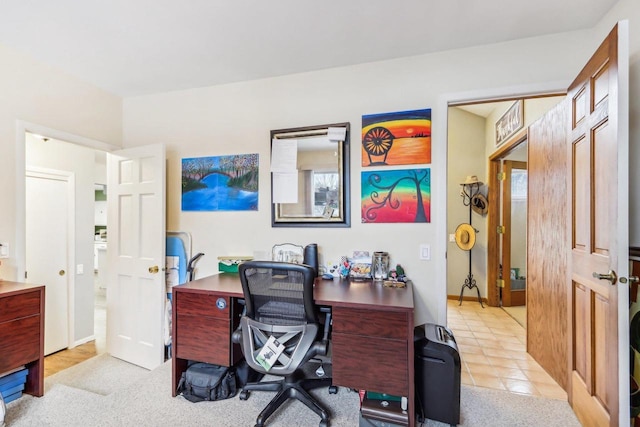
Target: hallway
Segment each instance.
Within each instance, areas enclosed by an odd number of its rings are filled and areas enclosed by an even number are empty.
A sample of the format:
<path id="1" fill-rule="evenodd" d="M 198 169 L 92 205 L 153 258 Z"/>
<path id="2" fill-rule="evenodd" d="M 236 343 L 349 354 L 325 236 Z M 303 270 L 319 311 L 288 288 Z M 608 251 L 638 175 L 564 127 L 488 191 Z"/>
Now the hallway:
<path id="1" fill-rule="evenodd" d="M 98 287 L 95 283 L 95 291 L 94 332 L 95 340 L 79 345 L 71 349 L 66 349 L 52 354 L 45 357 L 44 364 L 44 377 L 49 376 L 93 357 L 106 352 L 106 289 Z"/>
<path id="2" fill-rule="evenodd" d="M 554 399 L 567 400 L 567 394 L 538 364 L 526 351 L 526 330 L 501 308 L 487 306 L 483 309 L 476 301 L 464 301 L 460 307 L 457 300 L 447 300 L 448 326 L 452 331 L 457 343 L 461 359 L 461 380 L 462 384 L 508 391 L 515 393 L 537 396 Z"/>

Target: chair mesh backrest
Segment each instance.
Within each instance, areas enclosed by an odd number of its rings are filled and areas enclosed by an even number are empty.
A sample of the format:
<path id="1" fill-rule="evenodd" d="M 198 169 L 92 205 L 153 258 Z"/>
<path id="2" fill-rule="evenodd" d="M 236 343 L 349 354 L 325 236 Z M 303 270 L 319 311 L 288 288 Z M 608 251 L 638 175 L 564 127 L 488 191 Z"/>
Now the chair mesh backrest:
<path id="1" fill-rule="evenodd" d="M 273 325 L 297 325 L 317 322 L 313 298 L 313 286 L 315 275 L 312 267 L 306 265 L 267 261 L 249 261 L 243 263 L 238 267 L 246 302 L 247 316 L 262 323 Z"/>

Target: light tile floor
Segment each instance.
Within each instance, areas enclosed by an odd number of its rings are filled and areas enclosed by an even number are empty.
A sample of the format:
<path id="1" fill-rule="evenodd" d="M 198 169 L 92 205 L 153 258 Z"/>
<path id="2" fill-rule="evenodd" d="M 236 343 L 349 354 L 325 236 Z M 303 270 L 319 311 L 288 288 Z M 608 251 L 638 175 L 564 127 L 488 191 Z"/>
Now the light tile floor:
<path id="1" fill-rule="evenodd" d="M 562 400 L 567 400 L 567 394 L 526 351 L 526 330 L 501 308 L 485 306 L 484 310 L 477 301 L 464 301 L 460 307 L 457 300 L 448 300 L 448 326 L 453 332 L 461 356 L 461 382 L 464 384 Z"/>

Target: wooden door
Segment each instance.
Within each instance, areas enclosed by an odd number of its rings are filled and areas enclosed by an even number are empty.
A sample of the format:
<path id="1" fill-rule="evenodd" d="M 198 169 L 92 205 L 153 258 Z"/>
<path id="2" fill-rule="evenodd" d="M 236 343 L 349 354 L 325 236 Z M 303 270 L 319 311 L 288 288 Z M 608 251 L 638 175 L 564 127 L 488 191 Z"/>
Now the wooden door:
<path id="1" fill-rule="evenodd" d="M 568 202 L 568 234 L 570 249 L 568 262 L 569 300 L 569 396 L 573 409 L 584 426 L 618 426 L 620 413 L 628 413 L 628 408 L 620 410 L 619 393 L 618 286 L 614 275 L 628 276 L 628 127 L 627 119 L 628 113 L 628 69 L 628 53 L 626 49 L 628 31 L 626 22 L 615 27 L 568 89 L 569 121 L 567 144 L 569 175 L 567 182 Z"/>
<path id="2" fill-rule="evenodd" d="M 166 295 L 163 267 L 165 263 L 165 147 L 159 144 L 123 150 L 109 154 L 107 158 L 108 188 L 107 206 L 109 230 L 109 244 L 107 250 L 108 265 L 107 272 L 107 330 L 108 350 L 113 356 L 151 370 L 164 361 L 164 347 L 163 332 Z"/>
<path id="3" fill-rule="evenodd" d="M 70 181 L 72 177 L 64 173 L 45 173 L 33 170 L 27 170 L 25 189 L 26 201 L 25 219 L 26 229 L 26 269 L 28 282 L 45 286 L 45 325 L 44 356 L 69 347 L 69 278 L 73 271 L 69 271 L 69 230 L 72 223 L 69 218 L 73 199 L 73 185 Z"/>
<path id="4" fill-rule="evenodd" d="M 502 223 L 504 230 L 502 237 L 502 262 L 503 272 L 502 305 L 506 307 L 526 305 L 526 287 L 517 286 L 524 276 L 526 265 L 526 196 L 523 201 L 514 196 L 514 176 L 518 171 L 526 173 L 527 166 L 526 162 L 505 160 L 503 166 L 504 179 L 502 183 Z M 515 270 L 515 277 L 511 272 Z"/>
<path id="5" fill-rule="evenodd" d="M 567 104 L 566 99 L 529 126 L 528 131 L 528 160 L 527 275 L 527 351 L 566 391 L 568 386 L 568 310 L 567 306 L 569 290 L 567 282 L 568 234 L 567 227 L 567 190 L 568 162 L 566 153 L 567 129 Z"/>

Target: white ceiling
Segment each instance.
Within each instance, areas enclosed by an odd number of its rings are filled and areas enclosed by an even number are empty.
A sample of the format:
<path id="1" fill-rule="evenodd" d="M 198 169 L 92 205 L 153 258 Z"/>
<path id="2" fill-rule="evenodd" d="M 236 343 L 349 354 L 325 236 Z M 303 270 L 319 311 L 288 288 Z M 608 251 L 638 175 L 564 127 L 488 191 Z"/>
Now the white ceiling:
<path id="1" fill-rule="evenodd" d="M 0 43 L 60 69 L 115 94 L 131 96 L 214 85 L 316 70 L 504 41 L 592 27 L 618 0 L 540 0 L 532 1 L 496 0 L 270 0 L 1 0 L 0 5 Z"/>

